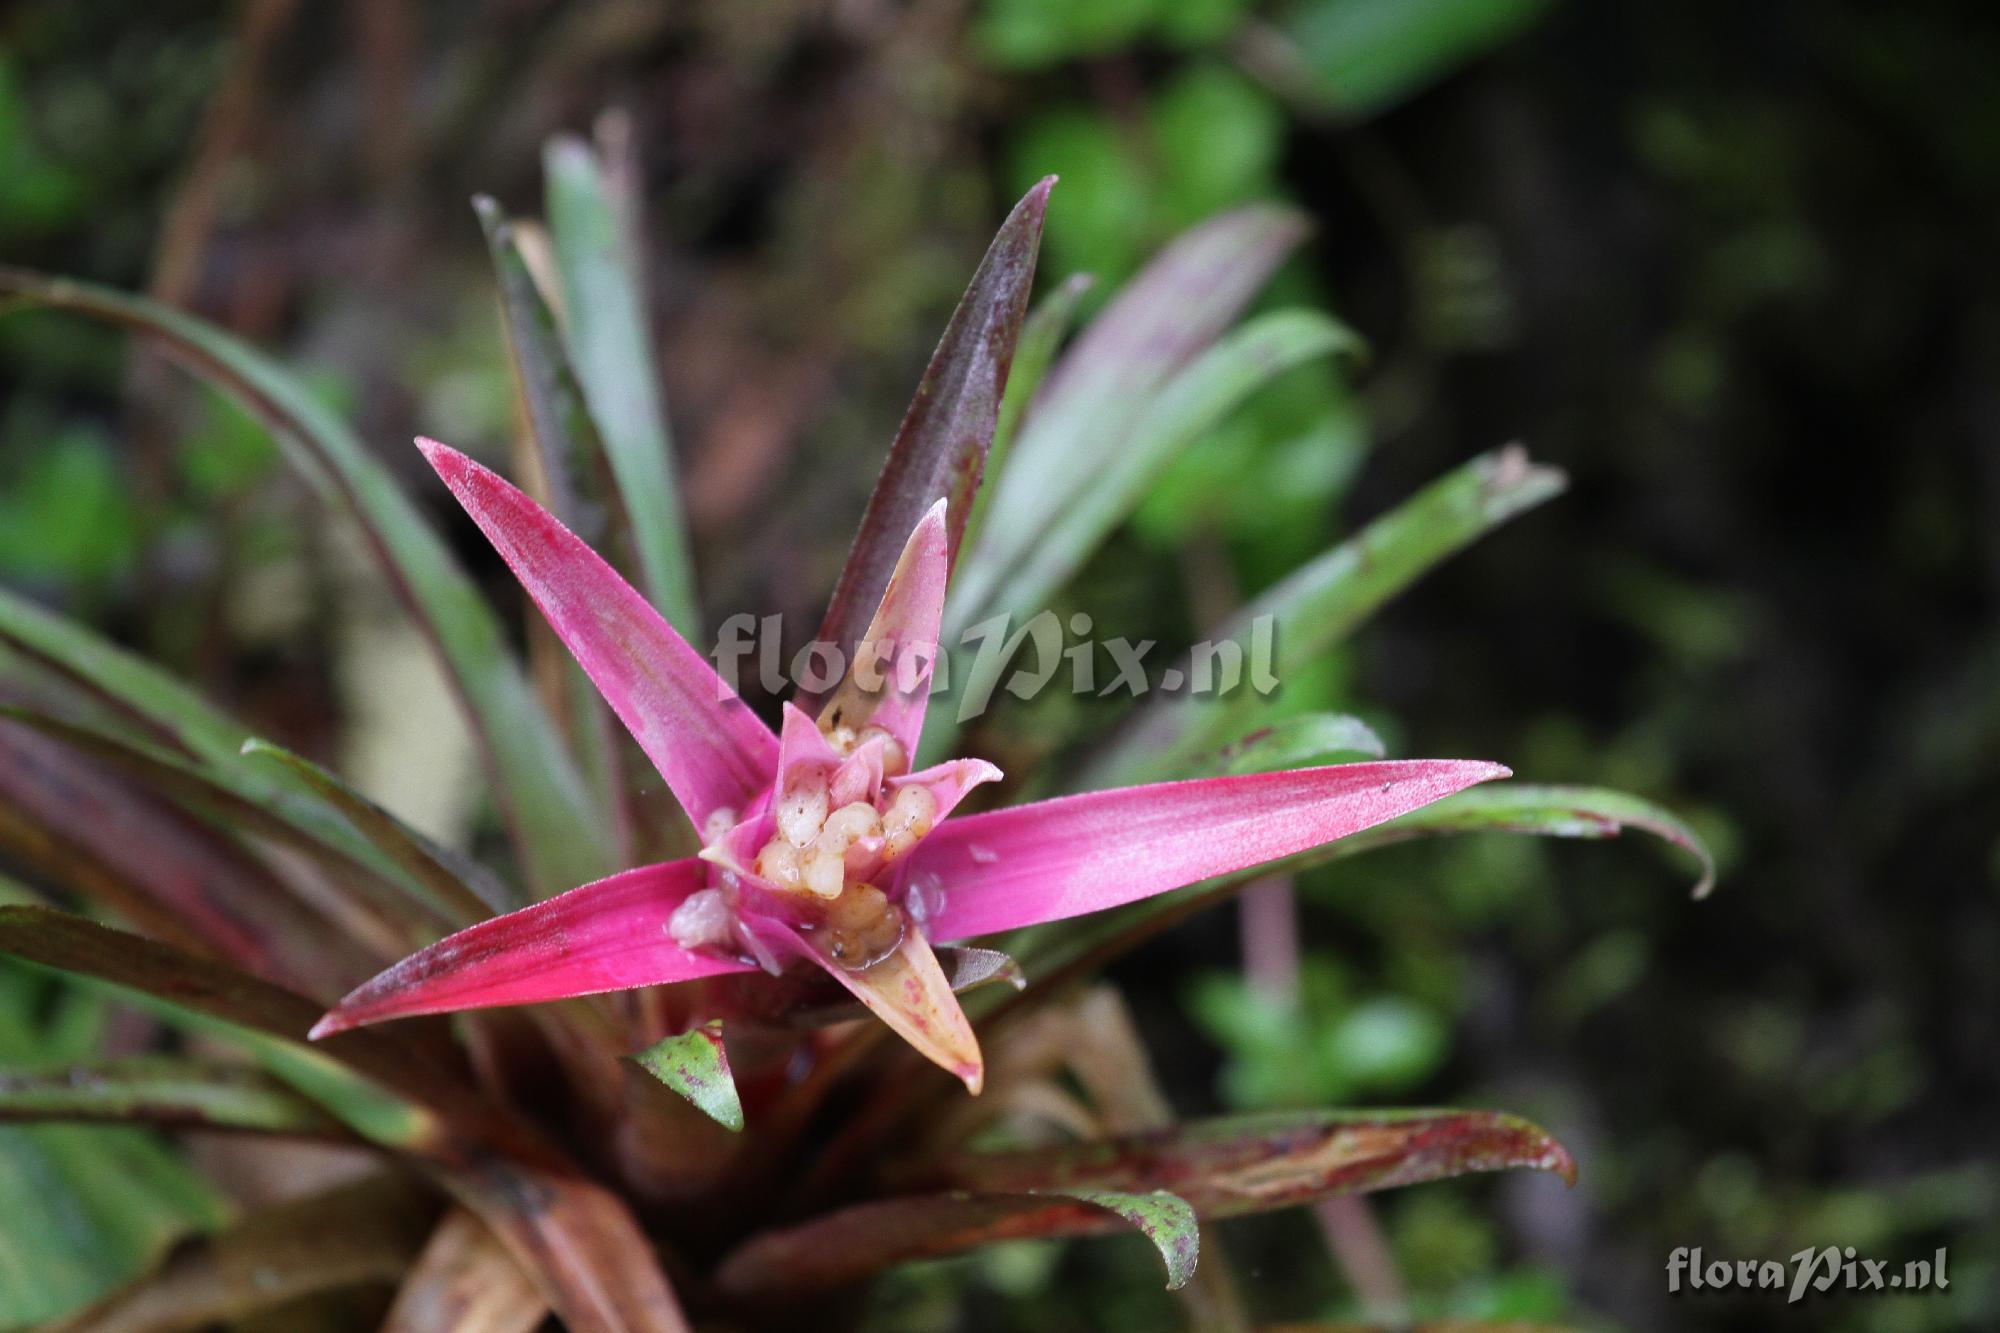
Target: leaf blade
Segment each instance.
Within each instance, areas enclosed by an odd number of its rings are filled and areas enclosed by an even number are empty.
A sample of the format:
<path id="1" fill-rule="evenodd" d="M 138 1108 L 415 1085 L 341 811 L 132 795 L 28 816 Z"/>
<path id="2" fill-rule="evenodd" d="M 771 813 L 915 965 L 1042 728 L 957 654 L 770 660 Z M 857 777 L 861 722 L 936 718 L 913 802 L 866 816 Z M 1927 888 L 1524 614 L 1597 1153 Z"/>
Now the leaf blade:
<path id="1" fill-rule="evenodd" d="M 1260 595 L 1211 637 L 1245 642 L 1255 637 L 1259 621 L 1273 626 L 1278 649 L 1270 670 L 1278 680 L 1347 635 L 1377 609 L 1443 560 L 1503 522 L 1559 494 L 1567 483 L 1560 471 L 1532 463 L 1517 445 L 1471 459 Z M 1080 776 L 1080 787 L 1122 786 L 1160 772 L 1174 772 L 1242 728 L 1261 700 L 1246 689 L 1230 699 L 1158 696 Z"/>
<path id="2" fill-rule="evenodd" d="M 564 290 L 568 355 L 605 449 L 649 598 L 685 638 L 699 634 L 692 564 L 675 477 L 671 434 L 657 378 L 657 361 L 635 257 L 628 252 L 611 181 L 596 151 L 579 139 L 560 135 L 544 147 L 548 222 Z"/>
<path id="3" fill-rule="evenodd" d="M 718 1019 L 666 1038 L 630 1057 L 636 1064 L 732 1132 L 741 1132 L 744 1126 L 743 1110 L 723 1043 L 722 1022 Z"/>
<path id="4" fill-rule="evenodd" d="M 817 635 L 851 655 L 880 600 L 905 543 L 925 512 L 941 498 L 948 503 L 948 564 L 956 564 L 997 422 L 1032 284 L 1049 193 L 1056 181 L 1048 176 L 1017 203 L 996 234 L 942 336 L 889 451 Z"/>
<path id="5" fill-rule="evenodd" d="M 583 882 L 609 865 L 609 841 L 586 802 L 583 782 L 518 667 L 507 654 L 498 622 L 442 541 L 356 434 L 281 367 L 240 339 L 171 307 L 91 284 L 0 266 L 0 292 L 120 325 L 159 339 L 171 357 L 196 374 L 211 379 L 273 431 L 296 467 L 358 520 L 377 563 L 447 669 L 486 761 L 494 791 L 532 880 L 545 887 Z"/>

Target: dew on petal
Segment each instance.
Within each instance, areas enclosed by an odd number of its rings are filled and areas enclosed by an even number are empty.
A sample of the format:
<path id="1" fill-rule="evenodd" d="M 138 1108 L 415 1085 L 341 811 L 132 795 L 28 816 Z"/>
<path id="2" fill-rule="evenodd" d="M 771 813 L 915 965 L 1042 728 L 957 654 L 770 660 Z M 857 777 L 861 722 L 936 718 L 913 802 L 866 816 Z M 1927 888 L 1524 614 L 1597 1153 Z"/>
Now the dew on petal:
<path id="1" fill-rule="evenodd" d="M 737 812 L 731 807 L 718 807 L 707 816 L 702 829 L 702 840 L 705 845 L 714 844 L 737 823 Z"/>
<path id="2" fill-rule="evenodd" d="M 934 871 L 919 871 L 910 878 L 905 890 L 904 907 L 911 920 L 921 925 L 928 922 L 943 907 L 945 891 L 940 877 Z"/>
<path id="3" fill-rule="evenodd" d="M 977 844 L 968 844 L 967 851 L 970 859 L 977 864 L 988 865 L 995 863 L 999 858 L 999 854 L 990 848 Z"/>

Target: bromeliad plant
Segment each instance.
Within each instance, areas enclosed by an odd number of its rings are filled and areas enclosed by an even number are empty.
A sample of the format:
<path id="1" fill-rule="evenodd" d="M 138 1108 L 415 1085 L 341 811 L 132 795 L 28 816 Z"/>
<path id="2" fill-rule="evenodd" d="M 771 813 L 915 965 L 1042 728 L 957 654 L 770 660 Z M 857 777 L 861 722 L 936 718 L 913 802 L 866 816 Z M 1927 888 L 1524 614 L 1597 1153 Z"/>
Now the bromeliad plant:
<path id="1" fill-rule="evenodd" d="M 1300 233 L 1288 213 L 1256 208 L 1221 217 L 1176 243 L 1055 360 L 1082 287 L 1069 282 L 1025 315 L 1049 185 L 1039 185 L 1011 213 L 951 321 L 889 455 L 820 633 L 858 667 L 824 696 L 787 702 L 774 732 L 688 644 L 698 625 L 668 446 L 614 173 L 584 144 L 562 141 L 547 159 L 558 294 L 536 280 L 511 225 L 482 201 L 542 504 L 443 444 L 421 446 L 686 812 L 690 854 L 633 868 L 634 786 L 598 699 L 559 672 L 531 690 L 467 577 L 348 428 L 255 350 L 188 316 L 101 288 L 4 271 L 0 289 L 144 330 L 259 416 L 365 538 L 460 692 L 514 850 L 515 881 L 431 843 L 317 765 L 249 735 L 186 688 L 81 628 L 1 592 L 0 851 L 44 887 L 73 893 L 125 924 L 117 928 L 27 902 L 0 908 L 0 950 L 139 1000 L 167 1029 L 201 1039 L 182 1054 L 5 1075 L 0 1118 L 142 1122 L 356 1144 L 380 1154 L 382 1177 L 237 1222 L 79 1318 L 81 1328 L 149 1315 L 202 1324 L 359 1282 L 395 1282 L 392 1327 L 432 1327 L 478 1292 L 496 1327 L 530 1328 L 551 1310 L 571 1329 L 675 1329 L 708 1319 L 789 1326 L 800 1301 L 835 1323 L 860 1307 L 827 1300 L 897 1263 L 1011 1238 L 1139 1229 L 1157 1245 L 1174 1288 L 1198 1281 L 1204 1317 L 1241 1320 L 1212 1254 L 1196 1274 L 1200 1222 L 1476 1170 L 1573 1168 L 1561 1145 L 1527 1122 L 1489 1111 L 1345 1111 L 1172 1124 L 1113 996 L 1077 983 L 1166 924 L 1241 887 L 1251 866 L 1293 869 L 1399 838 L 1492 828 L 1599 838 L 1636 825 L 1699 848 L 1665 812 L 1613 792 L 1481 785 L 1507 770 L 1472 760 L 1316 762 L 1370 741 L 1352 720 L 1316 715 L 1272 726 L 1251 703 L 1150 705 L 1084 772 L 1086 790 L 969 814 L 957 807 L 1000 771 L 977 757 L 920 762 L 939 638 L 975 616 L 1036 608 L 1113 528 L 1172 457 L 1273 374 L 1350 342 L 1329 319 L 1294 309 L 1229 328 Z M 1280 671 L 1325 648 L 1438 559 L 1561 485 L 1515 451 L 1477 460 L 1244 608 L 1284 624 Z M 207 1056 L 220 1035 L 249 1059 Z"/>

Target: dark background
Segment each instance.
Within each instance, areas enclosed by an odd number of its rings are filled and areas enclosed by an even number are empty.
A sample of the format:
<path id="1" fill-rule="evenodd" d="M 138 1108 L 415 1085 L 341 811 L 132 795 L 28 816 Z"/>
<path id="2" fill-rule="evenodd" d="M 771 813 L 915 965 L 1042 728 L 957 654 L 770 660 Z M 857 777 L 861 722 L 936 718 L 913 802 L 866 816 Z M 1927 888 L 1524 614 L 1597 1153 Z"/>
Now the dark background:
<path id="1" fill-rule="evenodd" d="M 1040 173 L 1059 170 L 1043 279 L 1090 266 L 1111 286 L 1170 234 L 1223 204 L 1281 196 L 1311 212 L 1316 234 L 1274 290 L 1331 307 L 1375 347 L 1353 384 L 1291 390 L 1340 417 L 1357 467 L 1291 505 L 1283 468 L 1254 473 L 1255 493 L 1189 520 L 1168 494 L 1081 579 L 1073 596 L 1112 624 L 1193 624 L 1184 549 L 1212 549 L 1247 590 L 1475 452 L 1515 438 L 1572 475 L 1572 491 L 1471 550 L 1384 613 L 1341 659 L 1342 691 L 1370 717 L 1395 718 L 1398 751 L 1490 755 L 1532 779 L 1623 786 L 1693 817 L 1724 863 L 1715 898 L 1690 904 L 1682 864 L 1646 846 L 1473 841 L 1356 860 L 1302 887 L 1309 958 L 1328 996 L 1302 1020 L 1313 1034 L 1388 996 L 1403 1005 L 1388 1069 L 1329 1077 L 1343 1099 L 1508 1106 L 1556 1129 L 1584 1164 L 1576 1192 L 1537 1179 L 1425 1188 L 1380 1205 L 1405 1276 L 1429 1310 L 1608 1320 L 1635 1327 L 1965 1329 L 2000 1322 L 2000 1173 L 1993 1160 L 2000 836 L 2000 311 L 1995 196 L 2000 190 L 2000 22 L 1986 5 L 1812 3 L 1522 6 L 1489 34 L 1439 45 L 1383 93 L 1307 92 L 1270 73 L 1271 45 L 1310 57 L 1313 11 L 1224 4 L 1195 32 L 1124 3 L 1066 29 L 1036 5 L 494 3 L 213 6 L 29 1 L 0 12 L 0 259 L 160 293 L 308 364 L 415 486 L 414 432 L 492 446 L 509 430 L 506 374 L 470 194 L 537 212 L 541 139 L 615 105 L 632 113 L 645 163 L 658 330 L 708 602 L 809 615 L 826 593 L 882 450 L 946 313 L 1006 203 Z M 333 578 L 268 587 L 266 564 L 321 568 L 300 500 L 251 429 L 100 330 L 19 314 L 0 321 L 0 574 L 166 659 L 291 743 L 324 753 L 344 725 Z M 1284 1099 L 1257 1082 L 1272 1054 L 1230 1020 L 1231 919 L 1194 922 L 1121 969 L 1179 1110 Z M 1951 1247 L 1949 1294 L 1833 1297 L 1788 1313 L 1770 1294 L 1666 1296 L 1666 1254 L 1782 1258 L 1811 1243 L 1901 1261 Z M 1261 1314 L 1302 1319 L 1343 1299 L 1300 1218 L 1230 1233 Z M 1096 1321 L 1150 1317 L 1113 1296 L 1122 1269 L 1080 1248 L 967 1273 L 1034 1309 L 1066 1289 Z M 882 1296 L 884 1327 L 923 1326 L 928 1276 Z M 1463 3 L 1445 37 L 1510 6 Z"/>

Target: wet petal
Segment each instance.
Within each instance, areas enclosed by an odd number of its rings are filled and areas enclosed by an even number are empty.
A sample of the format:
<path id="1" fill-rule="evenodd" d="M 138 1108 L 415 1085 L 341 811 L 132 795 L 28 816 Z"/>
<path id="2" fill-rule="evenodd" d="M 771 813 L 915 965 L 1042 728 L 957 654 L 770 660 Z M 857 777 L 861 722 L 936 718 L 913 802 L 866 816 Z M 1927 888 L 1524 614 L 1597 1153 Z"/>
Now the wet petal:
<path id="1" fill-rule="evenodd" d="M 516 912 L 479 923 L 414 954 L 357 988 L 313 1028 L 313 1038 L 396 1017 L 544 1001 L 749 970 L 742 962 L 692 953 L 675 944 L 667 925 L 678 905 L 707 883 L 707 864 L 693 859 L 641 867 L 581 887 Z"/>
<path id="2" fill-rule="evenodd" d="M 1501 765 L 1475 761 L 1413 760 L 1367 763 L 1160 784 L 1095 792 L 958 818 L 941 825 L 910 857 L 911 874 L 942 884 L 945 900 L 929 922 L 933 939 L 950 941 L 1098 911 L 1313 848 L 1404 814 L 1480 782 L 1509 775 Z"/>
<path id="3" fill-rule="evenodd" d="M 795 937 L 802 948 L 879 1018 L 920 1053 L 960 1079 L 975 1096 L 983 1088 L 983 1057 L 974 1033 L 933 950 L 921 931 L 911 926 L 894 953 L 864 970 L 850 971 L 822 953 L 817 932 L 804 932 Z"/>
<path id="4" fill-rule="evenodd" d="M 880 603 L 847 674 L 819 712 L 819 724 L 828 731 L 841 725 L 858 731 L 865 725 L 881 726 L 913 756 L 918 743 L 939 648 L 939 637 L 950 563 L 945 500 L 937 500 L 915 527 L 892 573 Z"/>
<path id="5" fill-rule="evenodd" d="M 457 451 L 434 441 L 420 440 L 418 446 L 539 606 L 552 627 L 648 755 L 698 830 L 717 808 L 741 809 L 769 783 L 777 755 L 777 739 L 692 647 L 600 557 L 521 491 Z"/>

